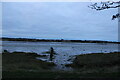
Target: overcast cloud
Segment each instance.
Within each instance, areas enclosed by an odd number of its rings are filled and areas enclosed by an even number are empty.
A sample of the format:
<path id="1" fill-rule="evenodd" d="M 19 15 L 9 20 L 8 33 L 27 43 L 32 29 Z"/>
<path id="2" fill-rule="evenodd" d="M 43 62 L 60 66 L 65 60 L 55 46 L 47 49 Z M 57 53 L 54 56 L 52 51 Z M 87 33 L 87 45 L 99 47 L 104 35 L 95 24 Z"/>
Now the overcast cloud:
<path id="1" fill-rule="evenodd" d="M 118 41 L 118 23 L 117 19 L 115 20 L 111 20 L 112 15 L 117 13 L 117 9 L 111 9 L 100 11 L 96 11 L 89 8 L 87 7 L 92 3 L 82 2 L 38 2 L 10 2 L 6 2 L 2 4 L 3 6 L 3 18 L 3 37 L 14 37 L 31 38 L 50 39 L 70 39 L 89 40 L 103 40 Z"/>

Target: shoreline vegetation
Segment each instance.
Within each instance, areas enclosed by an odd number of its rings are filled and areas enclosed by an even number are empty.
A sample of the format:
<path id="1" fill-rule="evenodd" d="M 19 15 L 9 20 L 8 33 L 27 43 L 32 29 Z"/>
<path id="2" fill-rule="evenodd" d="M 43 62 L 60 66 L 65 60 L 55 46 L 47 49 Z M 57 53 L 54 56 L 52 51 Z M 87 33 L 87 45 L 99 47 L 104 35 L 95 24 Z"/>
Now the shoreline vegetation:
<path id="1" fill-rule="evenodd" d="M 3 66 L 2 64 L 3 68 L 2 70 L 5 71 L 12 71 L 23 70 L 27 70 L 25 71 L 30 70 L 36 71 L 37 69 L 37 71 L 41 70 L 45 70 L 43 69 L 47 70 L 56 65 L 52 62 L 47 62 L 40 60 L 36 59 L 36 57 L 44 57 L 47 55 L 38 55 L 37 53 L 29 52 L 15 52 L 17 51 L 13 52 L 9 52 L 6 50 L 5 49 L 2 53 L 2 60 Z"/>
<path id="2" fill-rule="evenodd" d="M 74 59 L 72 64 L 66 64 L 66 67 L 71 67 L 75 70 L 69 71 L 57 71 L 50 70 L 57 65 L 54 64 L 54 63 L 42 61 L 43 60 L 38 60 L 34 57 L 45 57 L 42 55 L 38 55 L 37 53 L 25 52 L 11 52 L 11 53 L 6 50 L 5 49 L 3 53 L 2 51 L 2 57 L 3 68 L 2 72 L 3 76 L 3 79 L 8 78 L 50 78 L 54 79 L 69 78 L 120 78 L 120 70 L 119 72 L 120 66 L 120 62 L 119 64 L 120 58 L 120 52 L 102 53 L 96 53 L 86 54 L 76 55 L 76 58 Z"/>
<path id="3" fill-rule="evenodd" d="M 111 43 L 120 44 L 120 42 L 106 41 L 92 40 L 71 40 L 57 39 L 37 39 L 23 38 L 13 38 L 4 37 L 0 38 L 0 40 L 5 41 L 21 41 L 34 42 L 73 42 L 86 43 Z"/>
<path id="4" fill-rule="evenodd" d="M 76 58 L 74 59 L 72 64 L 66 64 L 66 67 L 72 67 L 77 69 L 78 68 L 90 68 L 90 69 L 94 68 L 98 68 L 111 67 L 116 67 L 114 66 L 119 67 L 120 67 L 120 61 L 119 63 L 120 59 L 120 52 L 112 52 L 110 53 L 94 53 L 84 54 L 76 55 Z"/>

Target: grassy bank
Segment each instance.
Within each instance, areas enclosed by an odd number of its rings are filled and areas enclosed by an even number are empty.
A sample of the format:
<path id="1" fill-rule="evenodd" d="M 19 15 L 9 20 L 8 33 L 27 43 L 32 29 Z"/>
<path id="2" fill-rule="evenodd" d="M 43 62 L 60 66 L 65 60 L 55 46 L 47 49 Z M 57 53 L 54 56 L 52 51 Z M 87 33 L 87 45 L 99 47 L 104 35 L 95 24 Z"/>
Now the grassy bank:
<path id="1" fill-rule="evenodd" d="M 119 70 L 120 66 L 120 61 L 119 63 L 120 59 L 120 52 L 115 52 L 111 53 L 97 53 L 87 54 L 77 55 L 75 59 L 74 59 L 72 64 L 68 64 L 65 66 L 70 67 L 71 67 L 76 69 L 84 73 L 89 72 L 87 73 L 92 73 L 94 72 L 99 73 L 103 72 L 101 73 L 116 73 L 120 72 Z"/>
<path id="2" fill-rule="evenodd" d="M 46 55 L 39 55 L 35 53 L 31 53 L 19 52 L 15 52 L 11 53 L 7 52 L 4 52 L 2 55 L 3 71 L 23 71 L 21 70 L 26 71 L 35 71 L 35 70 L 39 71 L 40 69 L 40 71 L 46 69 L 44 70 L 49 69 L 54 66 L 56 65 L 53 63 L 45 62 L 41 60 L 37 60 L 36 57 L 43 57 Z"/>
<path id="3" fill-rule="evenodd" d="M 52 71 L 51 68 L 52 68 L 56 65 L 53 63 L 46 62 L 39 60 L 35 59 L 35 57 L 44 57 L 41 55 L 39 55 L 35 53 L 30 53 L 18 52 L 8 53 L 10 52 L 6 52 L 2 54 L 3 60 L 3 78 L 55 78 L 53 79 L 62 78 L 102 78 L 119 78 L 120 71 L 119 73 L 118 71 L 119 63 L 116 61 L 120 60 L 118 59 L 119 53 L 115 53 L 103 54 L 93 54 L 79 55 L 75 58 L 74 63 L 66 66 L 70 66 L 74 68 L 76 68 L 79 70 L 69 71 Z M 105 64 L 101 65 L 101 64 L 104 59 L 107 60 L 109 59 L 111 61 L 107 61 L 103 62 Z M 112 61 L 117 63 L 115 64 L 109 64 L 108 63 L 113 62 Z M 109 72 L 105 71 L 101 71 L 105 69 L 108 69 Z M 107 66 L 105 65 L 106 63 L 109 65 Z M 98 67 L 94 66 L 97 65 Z M 92 66 L 92 67 L 89 66 L 93 65 Z"/>

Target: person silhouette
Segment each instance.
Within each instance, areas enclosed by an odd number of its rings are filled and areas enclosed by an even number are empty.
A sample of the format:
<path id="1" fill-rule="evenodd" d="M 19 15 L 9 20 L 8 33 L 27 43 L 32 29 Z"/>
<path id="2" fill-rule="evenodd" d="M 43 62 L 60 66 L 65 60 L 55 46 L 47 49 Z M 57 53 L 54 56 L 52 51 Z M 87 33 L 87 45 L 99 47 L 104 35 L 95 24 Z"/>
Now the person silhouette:
<path id="1" fill-rule="evenodd" d="M 52 46 L 50 49 L 50 59 L 52 62 L 54 51 L 54 50 Z"/>

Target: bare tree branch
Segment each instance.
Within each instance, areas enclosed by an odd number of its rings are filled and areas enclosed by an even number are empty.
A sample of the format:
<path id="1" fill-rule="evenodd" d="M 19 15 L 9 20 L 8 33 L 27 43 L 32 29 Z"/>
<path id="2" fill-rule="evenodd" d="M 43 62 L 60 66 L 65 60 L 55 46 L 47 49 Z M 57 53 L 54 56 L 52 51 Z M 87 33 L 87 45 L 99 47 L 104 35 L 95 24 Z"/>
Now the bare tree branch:
<path id="1" fill-rule="evenodd" d="M 98 4 L 99 3 L 95 3 L 87 7 L 91 7 L 89 8 L 97 10 L 102 10 L 112 8 L 116 8 L 120 7 L 120 1 L 116 2 L 112 2 L 108 1 L 109 2 L 102 2 Z"/>
<path id="2" fill-rule="evenodd" d="M 111 8 L 116 8 L 120 7 L 120 1 L 115 2 L 113 1 L 114 2 L 106 1 L 108 2 L 95 3 L 87 7 L 91 7 L 89 8 L 94 9 L 98 11 L 101 10 L 103 10 Z M 112 16 L 112 20 L 113 20 L 120 17 L 120 13 L 116 13 L 118 14 Z"/>
<path id="3" fill-rule="evenodd" d="M 113 20 L 120 17 L 120 14 L 118 12 L 117 14 L 112 16 L 112 20 Z"/>

